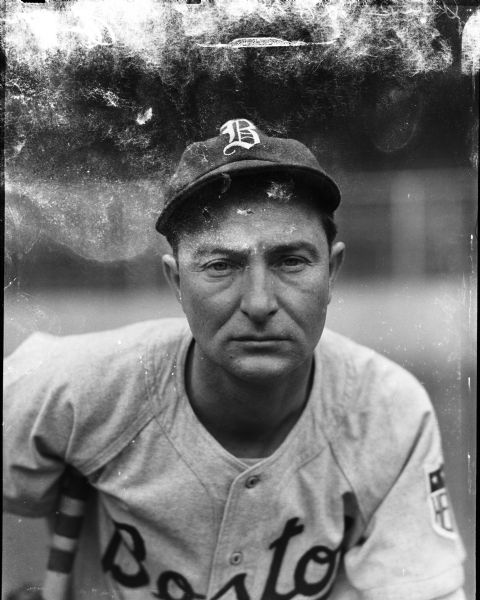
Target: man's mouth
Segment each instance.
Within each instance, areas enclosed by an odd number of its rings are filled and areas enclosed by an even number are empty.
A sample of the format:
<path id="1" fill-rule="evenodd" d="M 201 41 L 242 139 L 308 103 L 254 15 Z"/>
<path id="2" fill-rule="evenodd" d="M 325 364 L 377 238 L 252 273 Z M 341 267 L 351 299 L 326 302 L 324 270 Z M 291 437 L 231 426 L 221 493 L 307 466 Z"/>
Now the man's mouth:
<path id="1" fill-rule="evenodd" d="M 285 341 L 287 338 L 283 336 L 270 336 L 248 335 L 238 336 L 232 339 L 235 341 L 246 342 L 269 343 L 267 342 L 273 343 L 271 342 Z"/>

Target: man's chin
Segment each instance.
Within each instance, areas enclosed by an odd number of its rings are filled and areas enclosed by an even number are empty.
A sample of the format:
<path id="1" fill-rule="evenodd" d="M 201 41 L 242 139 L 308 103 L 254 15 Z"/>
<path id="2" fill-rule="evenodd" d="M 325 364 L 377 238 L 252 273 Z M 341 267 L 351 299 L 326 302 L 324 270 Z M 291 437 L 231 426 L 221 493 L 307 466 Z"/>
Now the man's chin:
<path id="1" fill-rule="evenodd" d="M 266 384 L 287 376 L 299 366 L 297 362 L 289 358 L 274 357 L 266 355 L 257 355 L 248 357 L 236 358 L 229 364 L 224 366 L 229 373 L 240 380 L 247 382 L 261 384 Z"/>

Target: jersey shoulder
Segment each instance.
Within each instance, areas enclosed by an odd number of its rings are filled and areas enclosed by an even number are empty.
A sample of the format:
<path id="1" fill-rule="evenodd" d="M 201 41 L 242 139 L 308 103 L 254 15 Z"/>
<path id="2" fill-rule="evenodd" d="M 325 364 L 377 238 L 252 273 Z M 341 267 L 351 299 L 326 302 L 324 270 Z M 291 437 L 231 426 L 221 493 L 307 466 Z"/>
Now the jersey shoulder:
<path id="1" fill-rule="evenodd" d="M 316 350 L 316 360 L 321 366 L 321 388 L 317 414 L 334 456 L 347 478 L 365 501 L 364 512 L 370 514 L 399 475 L 423 431 L 427 428 L 437 428 L 436 420 L 431 402 L 423 386 L 410 372 L 386 357 L 337 333 L 327 330 Z"/>
<path id="2" fill-rule="evenodd" d="M 153 343 L 159 356 L 158 367 L 169 373 L 180 340 L 185 337 L 188 327 L 183 319 L 164 319 L 138 323 L 113 330 L 76 335 L 60 336 L 38 333 L 31 336 L 4 361 L 4 398 L 7 417 L 24 413 L 25 419 L 38 421 L 40 417 L 54 421 L 62 431 L 68 429 L 70 462 L 85 472 L 93 471 L 124 443 L 133 437 L 153 416 L 153 409 L 148 397 L 148 351 Z"/>
<path id="3" fill-rule="evenodd" d="M 326 388 L 335 391 L 335 397 L 329 394 L 332 403 L 327 402 L 326 406 L 337 414 L 345 413 L 354 419 L 358 411 L 362 412 L 372 410 L 376 413 L 387 414 L 400 408 L 414 417 L 431 407 L 430 401 L 423 387 L 416 377 L 406 369 L 385 356 L 340 334 L 327 329 L 315 351 L 316 359 L 320 366 L 323 380 Z M 398 404 L 401 397 L 402 405 Z"/>

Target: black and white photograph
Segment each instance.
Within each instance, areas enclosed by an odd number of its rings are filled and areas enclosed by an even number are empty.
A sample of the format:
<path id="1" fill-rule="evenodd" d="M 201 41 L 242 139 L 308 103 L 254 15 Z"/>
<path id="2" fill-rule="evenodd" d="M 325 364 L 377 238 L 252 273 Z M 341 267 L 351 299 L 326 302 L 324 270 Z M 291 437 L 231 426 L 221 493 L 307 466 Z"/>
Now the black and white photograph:
<path id="1" fill-rule="evenodd" d="M 1 7 L 2 35 L 4 242 L 3 483 L 2 600 L 471 600 L 475 599 L 478 173 L 479 139 L 480 3 L 474 0 L 7 0 Z"/>

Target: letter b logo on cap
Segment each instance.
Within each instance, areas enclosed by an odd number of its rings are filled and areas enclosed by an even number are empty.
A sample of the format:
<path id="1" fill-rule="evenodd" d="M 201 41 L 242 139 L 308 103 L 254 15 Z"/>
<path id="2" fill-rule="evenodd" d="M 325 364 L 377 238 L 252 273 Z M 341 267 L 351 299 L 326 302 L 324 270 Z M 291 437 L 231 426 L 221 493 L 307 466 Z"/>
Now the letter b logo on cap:
<path id="1" fill-rule="evenodd" d="M 225 146 L 223 151 L 224 155 L 228 156 L 235 153 L 237 147 L 249 149 L 255 145 L 260 143 L 260 139 L 258 135 L 256 126 L 248 120 L 244 119 L 234 119 L 228 121 L 220 127 L 220 134 L 225 134 L 229 136 L 229 143 Z"/>

